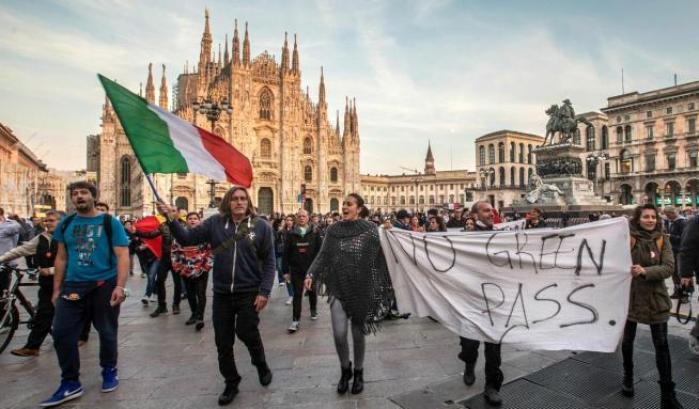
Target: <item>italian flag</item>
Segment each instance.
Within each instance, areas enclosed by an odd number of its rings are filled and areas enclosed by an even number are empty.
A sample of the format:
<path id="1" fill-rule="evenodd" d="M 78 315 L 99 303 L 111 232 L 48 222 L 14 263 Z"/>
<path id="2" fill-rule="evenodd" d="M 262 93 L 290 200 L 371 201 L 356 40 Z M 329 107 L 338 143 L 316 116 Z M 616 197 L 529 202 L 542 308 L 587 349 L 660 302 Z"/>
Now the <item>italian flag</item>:
<path id="1" fill-rule="evenodd" d="M 253 175 L 249 159 L 220 137 L 194 125 L 152 104 L 118 84 L 98 74 L 101 82 L 140 164 L 145 174 L 160 173 L 193 173 L 206 176 L 219 181 L 226 181 L 239 186 L 250 187 Z"/>

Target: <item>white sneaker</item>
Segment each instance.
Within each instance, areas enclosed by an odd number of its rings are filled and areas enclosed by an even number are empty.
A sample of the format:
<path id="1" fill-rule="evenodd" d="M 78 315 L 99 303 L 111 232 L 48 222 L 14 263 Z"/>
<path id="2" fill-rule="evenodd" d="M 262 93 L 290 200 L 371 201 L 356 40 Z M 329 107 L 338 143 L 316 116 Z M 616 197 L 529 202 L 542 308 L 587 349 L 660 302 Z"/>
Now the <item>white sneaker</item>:
<path id="1" fill-rule="evenodd" d="M 293 301 L 293 297 L 288 297 L 287 301 L 284 303 L 287 305 L 291 305 Z"/>
<path id="2" fill-rule="evenodd" d="M 317 320 L 318 320 L 319 316 L 320 315 L 316 312 L 312 312 L 314 313 L 311 313 L 310 319 L 314 321 Z"/>
<path id="3" fill-rule="evenodd" d="M 289 334 L 290 333 L 294 333 L 297 331 L 298 331 L 300 325 L 299 321 L 293 321 L 288 329 Z"/>

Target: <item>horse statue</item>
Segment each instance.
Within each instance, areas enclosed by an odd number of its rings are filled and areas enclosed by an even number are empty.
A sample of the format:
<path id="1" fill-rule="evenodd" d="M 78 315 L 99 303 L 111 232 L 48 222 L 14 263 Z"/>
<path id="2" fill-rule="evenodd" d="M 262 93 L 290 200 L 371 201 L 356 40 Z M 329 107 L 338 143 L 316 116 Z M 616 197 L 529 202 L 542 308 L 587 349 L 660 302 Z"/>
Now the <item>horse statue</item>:
<path id="1" fill-rule="evenodd" d="M 539 201 L 542 194 L 548 192 L 553 192 L 555 199 L 557 200 L 559 196 L 564 194 L 556 185 L 550 184 L 544 184 L 542 178 L 536 174 L 532 174 L 529 181 L 528 193 L 526 195 L 526 199 L 528 203 L 533 204 Z"/>
<path id="2" fill-rule="evenodd" d="M 570 100 L 566 98 L 560 106 L 554 104 L 549 107 L 545 112 L 549 117 L 546 127 L 546 133 L 543 145 L 552 145 L 554 142 L 554 138 L 557 132 L 559 135 L 559 144 L 569 143 L 577 131 L 579 122 L 590 126 L 592 125 L 587 119 L 576 116 L 574 109 Z"/>

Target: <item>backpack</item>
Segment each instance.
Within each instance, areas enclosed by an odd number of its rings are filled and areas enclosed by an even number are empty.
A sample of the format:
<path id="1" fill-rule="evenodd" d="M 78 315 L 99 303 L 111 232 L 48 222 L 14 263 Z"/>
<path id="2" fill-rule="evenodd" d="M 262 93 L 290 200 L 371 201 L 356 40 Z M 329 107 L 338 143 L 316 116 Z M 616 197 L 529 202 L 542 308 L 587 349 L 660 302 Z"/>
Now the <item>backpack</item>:
<path id="1" fill-rule="evenodd" d="M 656 245 L 658 249 L 660 254 L 662 254 L 663 250 L 664 240 L 664 236 L 661 236 L 656 239 Z M 630 237 L 630 247 L 632 251 L 637 241 L 634 237 Z"/>
<path id="2" fill-rule="evenodd" d="M 112 237 L 112 216 L 104 212 L 103 223 L 103 228 L 105 233 L 107 237 L 109 249 L 109 262 L 110 268 L 113 264 L 114 252 L 113 248 Z M 76 212 L 67 217 L 61 226 L 61 232 L 63 236 L 64 236 L 67 229 L 72 222 L 76 215 Z M 66 258 L 68 253 L 66 251 Z"/>

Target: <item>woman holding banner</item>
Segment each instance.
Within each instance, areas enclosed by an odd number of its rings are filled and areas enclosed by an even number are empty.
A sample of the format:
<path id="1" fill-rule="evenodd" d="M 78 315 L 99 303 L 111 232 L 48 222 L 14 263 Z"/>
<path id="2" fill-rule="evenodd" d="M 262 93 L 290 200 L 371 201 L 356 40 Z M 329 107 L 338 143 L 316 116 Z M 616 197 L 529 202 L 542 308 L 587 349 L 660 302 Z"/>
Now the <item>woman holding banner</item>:
<path id="1" fill-rule="evenodd" d="M 669 241 L 662 232 L 659 214 L 655 206 L 651 204 L 646 204 L 636 208 L 630 223 L 630 245 L 633 264 L 631 268 L 632 279 L 629 312 L 624 331 L 622 348 L 624 375 L 622 389 L 623 395 L 630 397 L 634 395 L 633 356 L 633 346 L 638 323 L 650 325 L 652 338 L 656 353 L 656 362 L 661 390 L 661 409 L 677 409 L 683 407 L 676 397 L 672 377 L 670 352 L 667 338 L 669 313 L 672 305 L 664 281 L 671 276 L 674 269 L 674 259 Z"/>
<path id="2" fill-rule="evenodd" d="M 391 282 L 383 252 L 381 248 L 377 225 L 365 219 L 369 213 L 360 194 L 352 193 L 347 196 L 342 207 L 343 220 L 330 226 L 327 231 L 321 248 L 306 276 L 305 287 L 310 290 L 315 279 L 317 286 L 324 283 L 329 299 L 334 340 L 342 371 L 340 380 L 337 386 L 338 393 L 343 394 L 348 390 L 350 380 L 354 377 L 351 393 L 357 394 L 363 391 L 363 364 L 365 348 L 365 335 L 376 330 L 376 317 L 391 306 Z M 348 332 L 348 321 L 351 321 L 355 367 L 353 373 L 349 355 Z"/>

